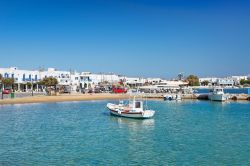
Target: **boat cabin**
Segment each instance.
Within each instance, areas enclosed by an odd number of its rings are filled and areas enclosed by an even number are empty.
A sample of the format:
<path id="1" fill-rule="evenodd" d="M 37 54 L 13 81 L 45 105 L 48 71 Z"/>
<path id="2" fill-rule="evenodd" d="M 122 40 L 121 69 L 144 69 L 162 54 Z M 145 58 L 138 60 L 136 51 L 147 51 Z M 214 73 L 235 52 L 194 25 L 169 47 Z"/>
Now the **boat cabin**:
<path id="1" fill-rule="evenodd" d="M 143 110 L 143 101 L 133 100 L 130 104 L 131 109 L 132 107 L 132 111 L 137 112 L 142 112 Z"/>
<path id="2" fill-rule="evenodd" d="M 210 90 L 210 93 L 214 93 L 215 94 L 220 93 L 224 93 L 224 92 L 223 88 L 214 88 Z"/>

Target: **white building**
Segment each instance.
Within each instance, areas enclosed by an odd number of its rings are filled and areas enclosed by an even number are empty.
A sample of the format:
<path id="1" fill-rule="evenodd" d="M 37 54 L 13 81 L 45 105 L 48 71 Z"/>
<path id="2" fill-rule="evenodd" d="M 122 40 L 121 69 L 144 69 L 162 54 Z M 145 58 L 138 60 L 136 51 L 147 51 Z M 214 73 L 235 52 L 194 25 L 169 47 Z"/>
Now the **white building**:
<path id="1" fill-rule="evenodd" d="M 9 68 L 0 68 L 0 74 L 5 78 L 14 78 L 15 81 L 14 88 L 17 91 L 23 91 L 25 92 L 31 90 L 33 86 L 33 90 L 36 91 L 43 91 L 44 89 L 44 87 L 38 85 L 38 82 L 44 78 L 48 77 L 52 77 L 57 78 L 58 82 L 59 85 L 64 86 L 70 86 L 71 84 L 71 79 L 70 72 L 66 71 L 58 71 L 54 68 L 48 68 L 48 70 L 47 71 L 29 70 L 20 70 L 16 67 L 11 67 Z"/>
<path id="2" fill-rule="evenodd" d="M 83 89 L 88 89 L 92 88 L 100 83 L 104 83 L 115 84 L 119 83 L 121 81 L 119 76 L 114 74 L 94 74 L 90 72 L 82 72 L 79 77 L 80 77 L 79 84 L 80 82 L 80 88 Z"/>
<path id="3" fill-rule="evenodd" d="M 54 68 L 48 68 L 48 70 L 46 71 L 42 71 L 41 74 L 41 79 L 48 77 L 52 77 L 57 78 L 59 86 L 60 85 L 69 86 L 70 84 L 71 79 L 70 74 L 70 72 L 68 71 L 58 71 Z"/>
<path id="4" fill-rule="evenodd" d="M 147 78 L 146 81 L 147 83 L 152 84 L 157 84 L 163 81 L 163 79 L 159 78 Z"/>
<path id="5" fill-rule="evenodd" d="M 205 86 L 204 83 L 206 81 L 208 81 L 208 86 L 234 86 L 235 84 L 235 79 L 234 79 L 230 77 L 224 78 L 208 77 L 206 78 L 199 78 L 200 85 Z"/>
<path id="6" fill-rule="evenodd" d="M 179 90 L 184 87 L 188 86 L 188 82 L 182 81 L 180 80 L 174 81 L 163 80 L 157 84 L 142 86 L 139 88 L 142 90 L 146 90 L 146 91 L 150 90 L 151 92 L 151 90 L 164 92 L 165 90 L 165 92 L 169 90 L 169 91 L 174 90 Z"/>
<path id="7" fill-rule="evenodd" d="M 0 68 L 0 74 L 5 78 L 13 78 L 15 81 L 15 85 L 14 85 L 16 90 L 21 91 L 27 91 L 29 89 L 28 84 L 28 82 L 33 84 L 35 89 L 38 90 L 38 86 L 37 82 L 41 80 L 41 73 L 38 71 L 24 70 L 20 70 L 16 67 L 11 67 L 9 68 Z"/>
<path id="8" fill-rule="evenodd" d="M 200 85 L 204 85 L 203 84 L 206 80 L 209 84 L 207 85 L 211 86 L 212 85 L 213 86 L 217 84 L 217 79 L 219 78 L 213 77 L 208 77 L 206 78 L 199 78 Z"/>
<path id="9" fill-rule="evenodd" d="M 146 79 L 138 77 L 125 77 L 124 80 L 125 84 L 129 85 L 131 87 L 135 87 L 142 86 L 148 81 Z"/>
<path id="10" fill-rule="evenodd" d="M 70 75 L 70 83 L 71 91 L 73 92 L 77 92 L 78 91 L 79 93 L 80 87 L 80 73 L 74 72 L 73 71 Z"/>
<path id="11" fill-rule="evenodd" d="M 217 81 L 217 86 L 234 86 L 235 84 L 235 82 L 233 78 L 218 78 Z"/>
<path id="12" fill-rule="evenodd" d="M 247 80 L 248 78 L 248 76 L 231 76 L 231 77 L 234 81 L 236 85 L 239 85 L 240 84 L 240 80 Z"/>
<path id="13" fill-rule="evenodd" d="M 85 72 L 79 73 L 75 71 L 74 72 L 70 71 L 60 71 L 53 68 L 49 68 L 46 71 L 42 70 L 20 70 L 16 67 L 12 67 L 8 68 L 0 68 L 0 74 L 5 78 L 14 78 L 15 82 L 14 88 L 18 91 L 28 91 L 32 89 L 36 91 L 43 91 L 44 87 L 38 84 L 39 81 L 47 77 L 53 77 L 58 80 L 59 88 L 66 88 L 71 92 L 80 91 L 83 89 L 91 89 L 96 87 L 100 85 L 104 86 L 105 85 L 110 86 L 115 84 L 122 83 L 121 82 L 132 87 L 146 86 L 157 85 L 152 87 L 162 88 L 160 87 L 167 88 L 172 88 L 176 87 L 177 88 L 181 86 L 186 86 L 187 84 L 186 82 L 178 81 L 169 81 L 159 78 L 150 78 L 130 77 L 122 76 L 114 74 L 110 74 L 101 73 L 97 74 L 89 72 Z M 199 80 L 201 84 L 205 81 L 209 81 L 209 85 L 218 86 L 233 86 L 239 84 L 240 79 L 250 79 L 249 76 L 233 76 L 226 78 L 215 78 L 217 77 L 200 78 Z"/>

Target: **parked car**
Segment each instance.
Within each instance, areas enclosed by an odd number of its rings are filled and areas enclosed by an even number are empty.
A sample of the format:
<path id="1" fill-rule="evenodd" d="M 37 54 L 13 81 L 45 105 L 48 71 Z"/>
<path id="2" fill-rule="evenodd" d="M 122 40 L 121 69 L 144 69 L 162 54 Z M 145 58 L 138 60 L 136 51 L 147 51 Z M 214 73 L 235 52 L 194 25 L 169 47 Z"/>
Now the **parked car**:
<path id="1" fill-rule="evenodd" d="M 5 89 L 1 92 L 4 94 L 10 94 L 12 91 L 9 89 Z"/>
<path id="2" fill-rule="evenodd" d="M 124 87 L 115 87 L 115 85 L 112 89 L 113 93 L 127 93 L 128 89 Z"/>

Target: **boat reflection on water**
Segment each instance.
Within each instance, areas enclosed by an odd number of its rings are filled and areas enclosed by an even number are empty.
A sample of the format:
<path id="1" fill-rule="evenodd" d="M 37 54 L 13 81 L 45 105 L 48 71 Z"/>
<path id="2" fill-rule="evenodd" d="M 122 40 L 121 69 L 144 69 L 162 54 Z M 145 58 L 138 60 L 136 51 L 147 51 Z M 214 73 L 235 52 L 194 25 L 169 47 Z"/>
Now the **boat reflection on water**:
<path id="1" fill-rule="evenodd" d="M 134 119 L 121 117 L 115 116 L 110 116 L 110 120 L 119 124 L 120 128 L 121 127 L 125 126 L 131 129 L 135 129 L 135 130 L 143 128 L 154 128 L 154 119 Z"/>
<path id="2" fill-rule="evenodd" d="M 137 155 L 138 154 L 144 154 L 144 148 L 142 147 L 146 146 L 149 149 L 153 149 L 155 145 L 154 143 L 155 139 L 150 135 L 154 132 L 155 128 L 155 120 L 153 119 L 137 119 L 127 118 L 115 116 L 110 116 L 110 120 L 117 132 L 116 133 L 116 140 L 118 143 L 118 145 L 123 144 L 123 146 L 126 150 L 127 151 L 126 155 L 132 156 L 136 153 L 136 158 L 135 157 L 131 157 L 130 159 L 133 163 L 134 159 L 135 159 L 139 161 L 144 159 L 146 158 L 140 158 L 143 156 Z M 121 135 L 119 134 L 124 133 L 126 134 Z"/>

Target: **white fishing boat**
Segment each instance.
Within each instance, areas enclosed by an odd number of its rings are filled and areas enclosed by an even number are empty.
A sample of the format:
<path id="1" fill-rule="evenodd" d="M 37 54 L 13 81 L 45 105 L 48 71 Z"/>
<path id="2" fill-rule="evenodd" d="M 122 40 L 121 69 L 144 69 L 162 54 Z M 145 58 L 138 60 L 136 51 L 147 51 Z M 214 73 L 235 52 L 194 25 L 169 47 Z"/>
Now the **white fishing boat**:
<path id="1" fill-rule="evenodd" d="M 107 107 L 112 115 L 120 116 L 123 117 L 134 118 L 138 118 L 142 119 L 151 118 L 154 116 L 155 112 L 156 111 L 152 110 L 144 109 L 144 104 L 142 99 L 136 99 L 136 97 L 133 97 L 133 100 L 130 100 L 128 105 L 124 104 L 121 102 L 118 104 L 109 103 L 108 102 Z"/>
<path id="2" fill-rule="evenodd" d="M 224 92 L 223 88 L 217 87 L 215 87 L 211 90 L 210 91 L 208 95 L 209 100 L 214 101 L 226 101 L 228 99 L 226 94 Z"/>

